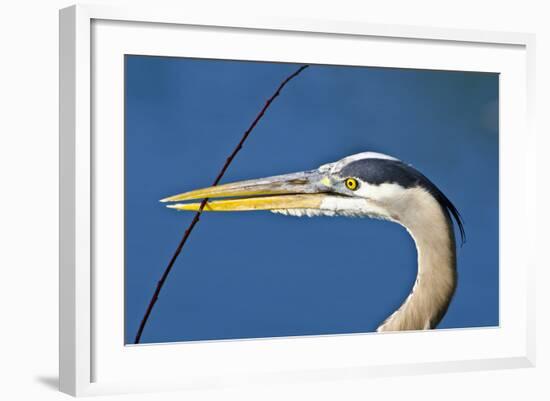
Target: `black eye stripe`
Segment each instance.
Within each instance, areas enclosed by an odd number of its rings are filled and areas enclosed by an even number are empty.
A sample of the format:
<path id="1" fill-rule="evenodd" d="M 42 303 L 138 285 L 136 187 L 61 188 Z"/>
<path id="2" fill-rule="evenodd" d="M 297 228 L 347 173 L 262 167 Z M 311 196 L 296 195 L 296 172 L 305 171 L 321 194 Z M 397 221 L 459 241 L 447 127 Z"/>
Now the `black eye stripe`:
<path id="1" fill-rule="evenodd" d="M 425 189 L 432 194 L 444 209 L 454 217 L 460 231 L 463 244 L 465 240 L 464 228 L 461 217 L 458 210 L 439 188 L 420 172 L 414 168 L 400 161 L 394 160 L 369 158 L 354 161 L 343 167 L 339 173 L 341 176 L 358 177 L 363 182 L 373 185 L 379 185 L 385 183 L 395 183 L 405 188 L 409 188 L 419 186 Z"/>

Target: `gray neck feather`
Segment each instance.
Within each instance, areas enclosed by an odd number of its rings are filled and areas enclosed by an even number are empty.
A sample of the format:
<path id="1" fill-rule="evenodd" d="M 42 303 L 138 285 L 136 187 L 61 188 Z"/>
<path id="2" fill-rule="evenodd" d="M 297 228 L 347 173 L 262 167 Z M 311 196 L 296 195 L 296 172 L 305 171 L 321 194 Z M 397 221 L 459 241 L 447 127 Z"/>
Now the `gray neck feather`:
<path id="1" fill-rule="evenodd" d="M 456 261 L 455 240 L 451 222 L 448 215 L 434 198 L 424 190 L 419 187 L 408 189 L 406 195 L 391 205 L 393 219 L 406 228 L 414 240 L 416 245 L 418 256 L 418 271 L 415 284 L 410 294 L 401 306 L 378 327 L 377 331 L 423 330 L 435 328 L 445 313 L 453 295 L 456 285 Z"/>

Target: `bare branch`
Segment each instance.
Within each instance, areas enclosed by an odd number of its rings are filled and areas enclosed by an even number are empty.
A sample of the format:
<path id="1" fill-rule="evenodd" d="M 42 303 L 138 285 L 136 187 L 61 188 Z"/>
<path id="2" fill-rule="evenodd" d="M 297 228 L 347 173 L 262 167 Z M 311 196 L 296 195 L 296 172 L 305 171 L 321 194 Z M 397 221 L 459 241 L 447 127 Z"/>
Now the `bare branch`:
<path id="1" fill-rule="evenodd" d="M 136 335 L 134 343 L 139 344 L 144 329 L 155 304 L 169 274 L 191 233 L 198 222 L 208 199 L 204 199 L 201 203 L 199 208 L 190 224 L 186 230 L 168 264 L 158 282 L 154 292 L 143 317 Z M 303 65 L 285 79 L 281 83 L 271 97 L 267 101 L 249 127 L 244 133 L 241 139 L 237 145 L 226 160 L 222 168 L 211 186 L 216 186 L 224 175 L 229 166 L 239 151 L 241 150 L 244 143 L 257 124 L 261 119 L 271 104 L 279 95 L 288 82 L 297 76 L 310 65 Z"/>

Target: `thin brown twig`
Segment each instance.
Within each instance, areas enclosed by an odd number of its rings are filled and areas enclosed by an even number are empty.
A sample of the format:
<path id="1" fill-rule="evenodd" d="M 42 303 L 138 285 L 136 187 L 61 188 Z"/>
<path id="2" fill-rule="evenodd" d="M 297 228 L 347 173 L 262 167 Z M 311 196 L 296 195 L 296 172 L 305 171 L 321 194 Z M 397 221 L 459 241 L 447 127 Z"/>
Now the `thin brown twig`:
<path id="1" fill-rule="evenodd" d="M 157 284 L 156 288 L 145 312 L 136 335 L 134 343 L 139 344 L 143 332 L 153 308 L 157 301 L 160 292 L 175 262 L 183 248 L 192 231 L 198 222 L 205 206 L 209 198 L 205 198 L 201 203 L 199 208 L 190 224 L 184 233 L 182 238 Z M 222 177 L 250 134 L 272 103 L 279 95 L 288 82 L 300 74 L 305 69 L 310 65 L 303 65 L 285 79 L 281 83 L 272 96 L 268 99 L 263 107 L 249 127 L 244 133 L 241 139 L 235 148 L 226 160 L 222 168 L 211 186 L 217 186 Z"/>

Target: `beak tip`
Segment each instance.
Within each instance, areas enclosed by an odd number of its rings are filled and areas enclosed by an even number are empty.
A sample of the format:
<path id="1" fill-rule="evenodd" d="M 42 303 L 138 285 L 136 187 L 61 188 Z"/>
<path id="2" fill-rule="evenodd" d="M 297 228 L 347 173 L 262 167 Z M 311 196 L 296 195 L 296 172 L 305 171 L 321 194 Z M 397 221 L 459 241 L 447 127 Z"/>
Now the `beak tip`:
<path id="1" fill-rule="evenodd" d="M 177 194 L 176 196 L 172 196 L 166 197 L 162 199 L 159 200 L 159 202 L 163 203 L 175 201 L 178 201 L 179 196 Z"/>

